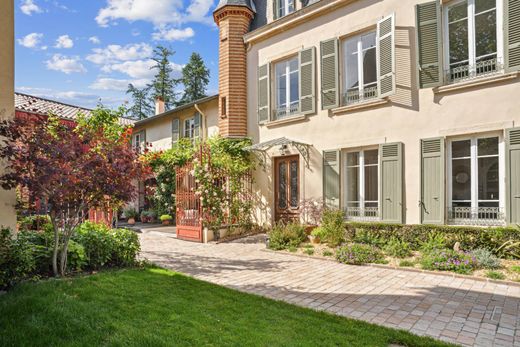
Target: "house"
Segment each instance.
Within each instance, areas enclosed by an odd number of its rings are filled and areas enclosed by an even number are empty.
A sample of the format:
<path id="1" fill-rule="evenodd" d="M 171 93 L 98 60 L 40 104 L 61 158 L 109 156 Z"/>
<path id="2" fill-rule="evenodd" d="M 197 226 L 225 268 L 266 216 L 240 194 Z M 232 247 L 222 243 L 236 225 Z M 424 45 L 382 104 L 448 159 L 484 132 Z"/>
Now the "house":
<path id="1" fill-rule="evenodd" d="M 0 120 L 12 119 L 15 115 L 13 97 L 14 89 L 14 1 L 2 1 L 0 4 L 0 12 L 2 16 L 0 23 L 0 62 L 1 60 L 0 69 Z M 15 190 L 7 191 L 0 188 L 0 227 L 8 227 L 14 230 L 16 223 L 16 216 L 15 211 L 16 197 Z M 0 172 L 5 168 L 0 166 Z"/>
<path id="2" fill-rule="evenodd" d="M 197 139 L 206 139 L 219 133 L 218 122 L 219 124 L 218 95 L 213 95 L 182 105 L 171 110 L 165 111 L 165 106 L 163 101 L 159 99 L 156 100 L 156 115 L 135 122 L 132 137 L 132 143 L 138 152 L 151 151 L 163 151 L 172 148 L 172 145 L 182 138 Z M 147 181 L 138 183 L 138 199 L 132 205 L 139 211 L 148 208 L 146 198 L 146 186 L 154 184 L 153 179 Z"/>
<path id="3" fill-rule="evenodd" d="M 298 218 L 303 200 L 324 199 L 327 206 L 343 209 L 348 220 L 402 223 L 493 225 L 520 223 L 520 25 L 520 0 L 384 0 L 323 0 L 319 1 L 271 0 L 221 0 L 213 15 L 219 29 L 219 125 L 222 135 L 232 137 L 251 137 L 254 144 L 251 148 L 264 163 L 254 175 L 255 193 L 262 206 L 256 213 L 258 222 L 269 224 L 282 219 Z"/>

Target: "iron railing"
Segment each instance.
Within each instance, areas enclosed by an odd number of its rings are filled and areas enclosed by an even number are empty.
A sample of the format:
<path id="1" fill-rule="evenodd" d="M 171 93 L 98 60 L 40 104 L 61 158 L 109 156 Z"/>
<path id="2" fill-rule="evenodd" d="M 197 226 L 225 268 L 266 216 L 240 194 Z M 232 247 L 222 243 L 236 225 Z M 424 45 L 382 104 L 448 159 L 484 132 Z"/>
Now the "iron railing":
<path id="1" fill-rule="evenodd" d="M 350 90 L 344 93 L 342 97 L 343 105 L 350 105 L 364 102 L 378 97 L 378 90 L 377 85 L 365 88 L 361 91 L 358 89 L 354 90 Z"/>
<path id="2" fill-rule="evenodd" d="M 452 207 L 448 209 L 448 220 L 449 224 L 464 225 L 477 225 L 488 226 L 505 225 L 505 214 L 502 207 L 481 207 L 477 208 L 465 207 Z"/>
<path id="3" fill-rule="evenodd" d="M 281 119 L 298 114 L 299 112 L 300 114 L 300 107 L 299 103 L 295 103 L 297 104 L 293 104 L 288 108 L 284 106 L 278 108 L 274 110 L 274 113 L 275 119 Z"/>
<path id="4" fill-rule="evenodd" d="M 446 80 L 448 84 L 453 84 L 463 82 L 494 75 L 498 73 L 503 70 L 503 65 L 495 58 L 489 59 L 480 61 L 474 65 L 464 65 L 451 68 L 445 72 L 446 74 Z"/>
<path id="5" fill-rule="evenodd" d="M 379 220 L 379 207 L 364 207 L 366 208 L 358 207 L 344 207 L 345 217 L 347 220 L 364 221 L 375 221 Z"/>

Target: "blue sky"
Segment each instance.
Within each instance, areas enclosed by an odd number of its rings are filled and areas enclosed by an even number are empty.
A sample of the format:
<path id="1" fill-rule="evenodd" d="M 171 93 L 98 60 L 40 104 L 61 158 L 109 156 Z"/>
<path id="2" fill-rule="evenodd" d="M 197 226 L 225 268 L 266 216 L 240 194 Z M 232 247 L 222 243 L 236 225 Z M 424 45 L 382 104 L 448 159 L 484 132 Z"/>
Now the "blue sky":
<path id="1" fill-rule="evenodd" d="M 157 44 L 165 45 L 176 52 L 171 61 L 177 77 L 193 51 L 200 53 L 211 73 L 211 81 L 208 87 L 208 95 L 218 91 L 218 30 L 212 19 L 212 12 L 218 0 L 16 0 L 15 27 L 16 51 L 16 91 L 53 99 L 85 107 L 95 107 L 100 97 L 104 105 L 115 107 L 130 99 L 125 94 L 127 84 L 131 82 L 140 87 L 146 85 L 154 74 L 149 68 L 151 52 Z"/>

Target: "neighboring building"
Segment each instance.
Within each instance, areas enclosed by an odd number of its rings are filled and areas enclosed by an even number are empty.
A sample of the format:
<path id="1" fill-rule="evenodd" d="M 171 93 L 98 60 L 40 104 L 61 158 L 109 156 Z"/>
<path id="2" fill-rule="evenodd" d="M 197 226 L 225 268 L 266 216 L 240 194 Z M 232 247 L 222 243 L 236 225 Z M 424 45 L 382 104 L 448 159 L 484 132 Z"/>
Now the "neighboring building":
<path id="1" fill-rule="evenodd" d="M 219 124 L 218 95 L 213 95 L 178 107 L 165 112 L 164 102 L 160 100 L 156 100 L 156 115 L 150 117 L 136 122 L 134 126 L 132 141 L 133 146 L 140 152 L 149 151 L 161 151 L 171 149 L 172 145 L 182 138 L 199 139 L 206 139 L 219 133 Z M 145 182 L 139 182 L 139 199 L 132 205 L 139 210 L 147 209 L 146 194 L 146 186 Z M 153 179 L 148 184 L 154 184 Z"/>
<path id="2" fill-rule="evenodd" d="M 14 1 L 0 1 L 0 97 L 0 120 L 13 119 L 15 114 L 13 98 L 14 88 Z M 16 201 L 15 191 L 6 191 L 0 188 L 0 226 L 9 227 L 14 230 L 16 223 L 15 205 Z M 0 172 L 4 169 L 0 165 Z"/>
<path id="3" fill-rule="evenodd" d="M 257 222 L 266 223 L 299 216 L 301 200 L 323 198 L 327 205 L 343 209 L 350 220 L 377 221 L 404 223 L 497 225 L 520 222 L 520 127 L 520 63 L 520 0 L 457 0 L 447 1 L 397 0 L 324 0 L 311 2 L 290 0 L 222 0 L 213 14 L 220 31 L 220 108 L 220 128 L 223 136 L 250 136 L 255 144 L 253 148 L 266 163 L 255 175 L 256 195 L 265 207 L 257 211 Z"/>

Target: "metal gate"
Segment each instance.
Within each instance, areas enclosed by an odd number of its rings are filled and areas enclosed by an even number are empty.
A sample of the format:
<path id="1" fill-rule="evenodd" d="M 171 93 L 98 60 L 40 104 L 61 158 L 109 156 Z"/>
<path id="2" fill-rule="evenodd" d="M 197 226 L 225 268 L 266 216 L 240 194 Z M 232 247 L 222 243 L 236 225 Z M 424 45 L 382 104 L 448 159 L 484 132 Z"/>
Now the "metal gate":
<path id="1" fill-rule="evenodd" d="M 197 186 L 193 171 L 194 168 L 193 163 L 189 162 L 176 170 L 176 232 L 179 239 L 198 242 L 203 242 L 202 227 L 202 210 L 200 198 L 196 194 Z"/>

